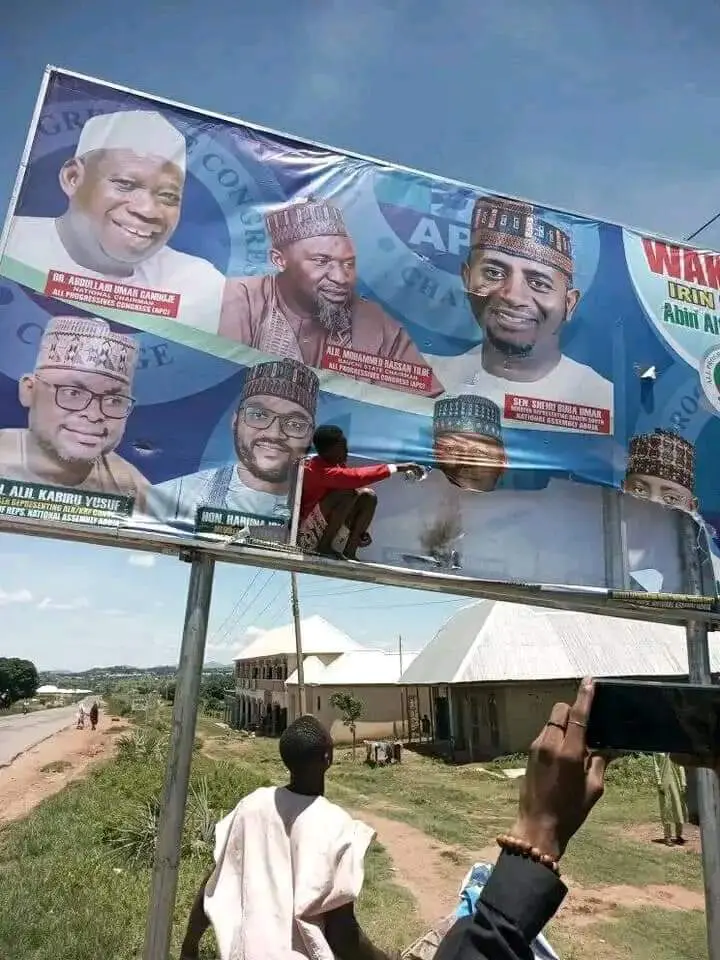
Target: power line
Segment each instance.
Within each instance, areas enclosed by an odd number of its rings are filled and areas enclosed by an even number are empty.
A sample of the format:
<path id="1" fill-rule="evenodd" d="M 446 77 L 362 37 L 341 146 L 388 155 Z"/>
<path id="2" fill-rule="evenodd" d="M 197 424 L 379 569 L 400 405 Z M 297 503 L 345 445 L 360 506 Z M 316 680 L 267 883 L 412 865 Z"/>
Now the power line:
<path id="1" fill-rule="evenodd" d="M 256 619 L 261 619 L 266 612 L 276 601 L 282 592 L 286 591 L 286 584 L 281 584 L 280 587 L 274 596 L 257 616 Z"/>
<path id="2" fill-rule="evenodd" d="M 382 605 L 375 608 L 373 612 L 378 613 L 386 610 L 413 607 L 422 607 L 435 604 L 442 604 L 455 603 L 468 599 L 461 597 L 455 597 L 443 600 L 432 600 L 416 602 Z M 342 606 L 343 612 L 349 610 L 367 610 L 367 605 L 360 605 L 356 606 Z"/>
<path id="3" fill-rule="evenodd" d="M 262 568 L 259 568 L 244 591 L 212 638 L 211 642 L 216 644 L 224 640 L 237 625 L 240 619 L 252 605 L 267 586 L 277 571 L 270 572 L 267 580 L 254 595 L 244 609 L 241 609 L 246 598 L 262 573 L 268 572 Z"/>
<path id="4" fill-rule="evenodd" d="M 704 232 L 707 228 L 720 219 L 720 211 L 719 211 L 695 231 L 687 237 L 685 238 L 685 242 L 689 242 L 696 238 L 700 233 Z"/>

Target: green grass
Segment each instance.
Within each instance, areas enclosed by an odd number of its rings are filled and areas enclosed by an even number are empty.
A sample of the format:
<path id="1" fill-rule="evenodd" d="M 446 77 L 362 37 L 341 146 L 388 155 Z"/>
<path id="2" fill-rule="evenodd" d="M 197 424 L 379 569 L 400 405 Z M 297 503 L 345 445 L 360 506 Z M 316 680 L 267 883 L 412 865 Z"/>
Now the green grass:
<path id="1" fill-rule="evenodd" d="M 0 873 L 4 895 L 0 899 L 0 959 L 19 956 L 26 960 L 55 960 L 59 956 L 80 960 L 137 960 L 141 955 L 147 906 L 156 806 L 163 780 L 163 753 L 169 733 L 168 711 L 162 708 L 139 714 L 123 713 L 140 731 L 118 730 L 119 759 L 104 765 L 37 808 L 26 820 L 0 828 Z M 328 797 L 349 809 L 367 809 L 412 825 L 451 847 L 438 854 L 457 868 L 459 881 L 473 851 L 492 842 L 515 819 L 519 782 L 490 779 L 476 767 L 451 767 L 439 761 L 407 755 L 403 765 L 372 769 L 350 759 L 350 750 L 339 750 L 327 780 Z M 634 840 L 626 833 L 631 825 L 657 821 L 657 801 L 649 762 L 631 756 L 611 768 L 604 799 L 570 847 L 563 864 L 566 875 L 588 887 L 609 884 L 676 884 L 695 891 L 701 889 L 700 858 L 684 849 L 672 850 Z M 210 862 L 208 826 L 232 808 L 245 793 L 262 784 L 285 782 L 286 774 L 277 754 L 277 741 L 246 738 L 206 721 L 199 725 L 177 901 L 172 955 L 177 955 L 191 901 Z M 564 960 L 702 960 L 706 955 L 703 914 L 645 908 L 619 910 L 579 927 L 560 918 L 550 927 L 549 938 Z M 370 939 L 387 950 L 401 949 L 425 931 L 410 894 L 397 882 L 388 851 L 375 842 L 366 859 L 366 882 L 357 912 Z M 212 937 L 203 946 L 203 960 L 214 957 Z M 511 765 L 522 758 L 503 758 L 498 767 Z"/>
<path id="2" fill-rule="evenodd" d="M 365 864 L 365 882 L 357 910 L 358 919 L 365 932 L 373 943 L 387 950 L 400 950 L 406 947 L 425 931 L 424 925 L 417 914 L 413 897 L 393 881 L 392 863 L 385 849 L 375 841 L 369 849 Z"/>
<path id="3" fill-rule="evenodd" d="M 88 776 L 40 805 L 25 820 L 0 828 L 0 871 L 3 893 L 0 903 L 0 958 L 21 957 L 25 960 L 57 960 L 58 956 L 75 960 L 138 960 L 142 952 L 154 837 L 146 812 L 152 813 L 162 786 L 164 762 L 152 745 L 159 731 L 142 731 L 141 747 L 126 747 L 119 759 L 91 771 Z M 177 957 L 192 899 L 211 862 L 211 836 L 203 836 L 208 820 L 211 826 L 251 790 L 271 782 L 268 771 L 278 772 L 267 741 L 252 762 L 216 761 L 198 753 L 194 757 L 190 799 L 178 889 L 172 955 Z M 369 935 L 388 950 L 405 946 L 421 928 L 410 895 L 392 881 L 391 863 L 382 848 L 374 843 L 366 860 L 366 882 L 359 906 L 360 920 Z M 211 933 L 203 947 L 203 960 L 216 956 Z"/>
<path id="4" fill-rule="evenodd" d="M 328 797 L 348 808 L 374 810 L 389 819 L 397 819 L 423 830 L 427 835 L 453 847 L 440 854 L 458 867 L 458 882 L 468 865 L 464 854 L 493 843 L 498 833 L 510 826 L 516 815 L 519 781 L 497 781 L 484 776 L 477 766 L 453 767 L 436 760 L 407 755 L 403 765 L 372 769 L 359 762 L 351 763 L 349 751 L 340 751 L 328 776 Z M 609 769 L 605 796 L 579 834 L 573 839 L 562 864 L 565 874 L 584 886 L 675 884 L 694 891 L 702 890 L 701 857 L 685 849 L 669 850 L 653 844 L 636 841 L 626 834 L 633 825 L 658 822 L 658 809 L 651 762 L 648 758 L 626 757 L 615 762 Z M 565 960 L 671 960 L 705 960 L 703 913 L 648 909 L 616 910 L 612 919 L 577 927 L 563 925 L 562 916 L 550 929 L 549 938 Z M 285 774 L 278 759 L 276 743 L 270 740 L 243 740 L 233 733 L 223 738 L 211 737 L 204 748 L 218 756 L 231 754 L 254 769 L 260 769 L 275 782 L 282 782 Z M 491 768 L 518 765 L 523 758 L 503 758 Z M 404 916 L 402 909 L 392 910 L 395 924 Z"/>

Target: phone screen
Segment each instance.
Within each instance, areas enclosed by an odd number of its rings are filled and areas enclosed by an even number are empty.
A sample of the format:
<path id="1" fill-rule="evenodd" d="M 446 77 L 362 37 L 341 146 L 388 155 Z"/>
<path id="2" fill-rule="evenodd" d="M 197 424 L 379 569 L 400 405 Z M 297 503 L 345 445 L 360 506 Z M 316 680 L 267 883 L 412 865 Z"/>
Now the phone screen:
<path id="1" fill-rule="evenodd" d="M 704 758 L 720 755 L 720 687 L 645 682 L 597 681 L 588 725 L 587 742 L 590 748 L 652 753 L 675 753 Z"/>

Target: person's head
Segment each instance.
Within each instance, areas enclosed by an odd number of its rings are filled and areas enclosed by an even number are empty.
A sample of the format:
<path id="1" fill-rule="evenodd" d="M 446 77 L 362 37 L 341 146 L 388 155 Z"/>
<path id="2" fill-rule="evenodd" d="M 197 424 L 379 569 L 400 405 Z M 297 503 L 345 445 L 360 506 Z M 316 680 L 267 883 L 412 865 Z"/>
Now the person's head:
<path id="1" fill-rule="evenodd" d="M 34 372 L 23 376 L 19 383 L 19 400 L 28 411 L 28 429 L 38 447 L 53 460 L 70 465 L 88 464 L 115 449 L 123 437 L 128 417 L 133 407 L 132 387 L 139 348 L 132 337 L 113 332 L 106 321 L 98 318 L 56 317 L 50 320 L 41 341 Z"/>
<path id="2" fill-rule="evenodd" d="M 463 281 L 473 313 L 488 342 L 501 353 L 511 357 L 521 357 L 559 350 L 559 337 L 564 323 L 571 318 L 580 297 L 579 291 L 573 288 L 573 258 L 569 236 L 554 226 L 539 219 L 531 205 L 494 196 L 477 199 L 472 212 L 470 252 L 462 270 Z"/>
<path id="3" fill-rule="evenodd" d="M 324 777 L 333 760 L 333 744 L 329 733 L 321 723 L 312 715 L 303 715 L 290 724 L 280 737 L 279 746 L 280 756 L 290 775 L 291 783 L 301 784 L 321 795 L 324 788 Z"/>
<path id="4" fill-rule="evenodd" d="M 322 425 L 316 429 L 313 438 L 313 444 L 318 455 L 329 464 L 340 465 L 346 462 L 348 454 L 348 447 L 347 440 L 341 428 L 335 425 Z"/>
<path id="5" fill-rule="evenodd" d="M 68 198 L 68 211 L 65 216 L 77 245 L 96 263 L 115 263 L 126 268 L 145 261 L 167 244 L 176 228 L 180 215 L 186 168 L 186 147 L 183 135 L 159 113 L 152 111 L 125 111 L 90 118 L 85 124 L 81 132 L 75 155 L 63 165 L 59 176 L 61 188 Z"/>
<path id="6" fill-rule="evenodd" d="M 644 499 L 694 512 L 698 506 L 694 495 L 695 473 L 695 445 L 674 432 L 657 429 L 653 433 L 635 436 L 630 441 L 629 454 L 623 486 L 624 491 Z"/>
<path id="7" fill-rule="evenodd" d="M 254 477 L 266 482 L 282 484 L 288 481 L 293 463 L 308 452 L 313 431 L 319 384 L 318 376 L 309 368 L 296 360 L 284 359 L 259 364 L 248 371 L 237 409 L 232 422 L 235 449 L 238 459 Z"/>
<path id="8" fill-rule="evenodd" d="M 355 251 L 353 243 L 347 232 L 341 211 L 337 207 L 325 202 L 308 201 L 292 204 L 267 214 L 266 222 L 272 248 L 271 261 L 280 273 L 284 287 L 299 305 L 328 331 L 332 332 L 349 324 L 352 314 L 352 305 L 357 279 Z"/>
<path id="9" fill-rule="evenodd" d="M 502 438 L 500 408 L 492 401 L 481 396 L 464 395 L 440 400 L 435 403 L 433 417 L 433 432 L 434 458 L 438 466 L 451 482 L 465 489 L 481 492 L 489 492 L 495 488 L 508 464 Z"/>

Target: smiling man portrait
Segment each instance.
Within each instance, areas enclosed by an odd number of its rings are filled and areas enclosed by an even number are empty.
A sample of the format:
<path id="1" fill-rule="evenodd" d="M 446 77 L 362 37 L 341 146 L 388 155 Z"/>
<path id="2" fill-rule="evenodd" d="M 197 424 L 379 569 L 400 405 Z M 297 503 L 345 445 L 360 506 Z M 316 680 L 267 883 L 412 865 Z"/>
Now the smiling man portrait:
<path id="1" fill-rule="evenodd" d="M 59 184 L 68 201 L 67 211 L 58 218 L 17 216 L 13 219 L 5 255 L 46 275 L 52 271 L 110 280 L 130 286 L 159 291 L 180 296 L 176 321 L 213 333 L 217 333 L 225 278 L 208 260 L 175 250 L 168 245 L 179 223 L 186 180 L 186 145 L 184 136 L 157 111 L 132 110 L 92 117 L 83 126 L 74 155 L 60 167 Z"/>
<path id="2" fill-rule="evenodd" d="M 477 198 L 472 211 L 470 250 L 462 269 L 462 279 L 472 313 L 482 334 L 482 342 L 458 357 L 427 357 L 448 394 L 477 393 L 496 402 L 512 425 L 525 427 L 534 422 L 552 430 L 562 426 L 562 420 L 546 422 L 521 413 L 529 404 L 519 404 L 520 415 L 513 415 L 513 397 L 593 409 L 605 415 L 605 428 L 596 432 L 612 432 L 613 385 L 596 371 L 562 353 L 560 338 L 563 331 L 572 318 L 582 294 L 573 286 L 574 262 L 570 237 L 559 228 L 539 218 L 531 204 L 494 196 Z"/>
<path id="3" fill-rule="evenodd" d="M 375 358 L 383 358 L 425 370 L 428 378 L 428 393 L 433 396 L 441 390 L 405 329 L 380 306 L 357 293 L 358 271 L 355 247 L 339 207 L 325 201 L 310 200 L 290 204 L 266 214 L 265 219 L 271 245 L 271 262 L 277 273 L 260 276 L 228 279 L 224 299 L 219 334 L 269 354 L 288 357 L 317 368 L 328 367 L 327 351 L 348 349 Z M 392 383 L 356 368 L 353 373 L 354 378 L 393 387 Z"/>
<path id="4" fill-rule="evenodd" d="M 50 320 L 41 341 L 34 371 L 23 376 L 19 383 L 19 400 L 28 413 L 27 429 L 0 429 L 0 475 L 8 479 L 132 497 L 141 510 L 149 483 L 140 471 L 114 452 L 122 440 L 134 402 L 132 389 L 139 348 L 131 336 L 112 332 L 106 321 L 97 318 L 55 317 Z"/>
<path id="5" fill-rule="evenodd" d="M 314 372 L 297 361 L 286 359 L 261 363 L 248 370 L 240 397 L 230 424 L 235 458 L 233 462 L 156 484 L 152 492 L 152 514 L 166 521 L 192 527 L 198 507 L 208 506 L 289 521 L 291 509 L 289 497 L 296 464 L 307 452 L 312 440 L 320 381 Z"/>

